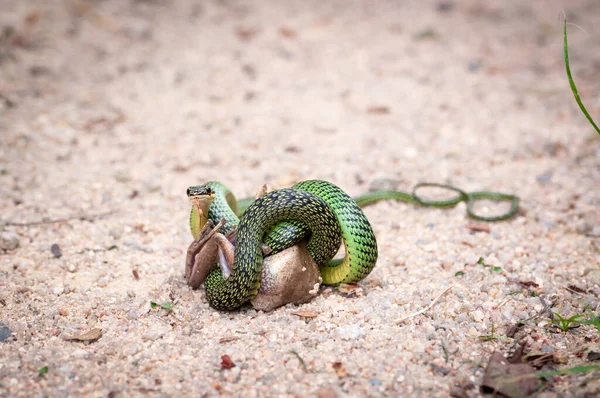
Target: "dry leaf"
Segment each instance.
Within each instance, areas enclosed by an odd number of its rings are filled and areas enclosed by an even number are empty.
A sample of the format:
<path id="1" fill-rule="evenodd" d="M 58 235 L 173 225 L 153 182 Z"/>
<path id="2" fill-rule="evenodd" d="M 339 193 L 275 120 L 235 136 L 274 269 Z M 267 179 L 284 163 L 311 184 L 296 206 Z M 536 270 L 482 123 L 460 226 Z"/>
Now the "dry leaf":
<path id="1" fill-rule="evenodd" d="M 540 382 L 535 375 L 535 369 L 531 366 L 527 364 L 512 364 L 500 353 L 495 353 L 490 357 L 481 387 L 483 392 L 491 393 L 495 392 L 500 393 L 510 398 L 523 398 L 537 390 L 540 386 Z"/>
<path id="2" fill-rule="evenodd" d="M 221 369 L 230 369 L 236 366 L 235 364 L 228 355 L 224 355 L 222 356 L 221 357 L 222 360 L 221 365 Z"/>
<path id="3" fill-rule="evenodd" d="M 94 341 L 99 339 L 102 335 L 102 330 L 99 328 L 94 328 L 85 333 L 66 337 L 65 336 L 65 340 L 70 341 Z"/>
<path id="4" fill-rule="evenodd" d="M 318 313 L 308 310 L 299 310 L 291 313 L 294 315 L 301 317 L 308 318 L 314 318 L 318 316 Z"/>

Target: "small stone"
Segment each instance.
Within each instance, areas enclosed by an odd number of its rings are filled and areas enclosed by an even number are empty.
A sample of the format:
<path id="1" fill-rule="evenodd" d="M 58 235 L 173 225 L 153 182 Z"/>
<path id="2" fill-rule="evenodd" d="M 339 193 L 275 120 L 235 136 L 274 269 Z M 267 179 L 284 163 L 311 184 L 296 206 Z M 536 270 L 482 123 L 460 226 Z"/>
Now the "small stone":
<path id="1" fill-rule="evenodd" d="M 20 240 L 19 235 L 14 232 L 8 231 L 0 233 L 0 249 L 8 251 L 17 249 L 20 244 Z"/>
<path id="2" fill-rule="evenodd" d="M 354 340 L 362 337 L 366 334 L 363 329 L 357 325 L 349 325 L 345 326 L 340 326 L 337 328 L 338 334 L 342 340 Z"/>
<path id="3" fill-rule="evenodd" d="M 136 296 L 136 294 L 134 290 L 132 289 L 128 289 L 127 292 L 128 297 L 133 298 L 137 297 Z"/>
<path id="4" fill-rule="evenodd" d="M 4 341 L 10 337 L 12 333 L 11 329 L 6 326 L 2 326 L 1 328 L 0 326 L 0 342 Z"/>
<path id="5" fill-rule="evenodd" d="M 109 277 L 102 277 L 97 281 L 97 285 L 100 287 L 104 287 L 108 285 L 109 281 Z"/>
<path id="6" fill-rule="evenodd" d="M 542 352 L 550 353 L 555 352 L 555 349 L 551 346 L 547 345 L 543 345 L 545 346 L 542 346 Z"/>
<path id="7" fill-rule="evenodd" d="M 473 319 L 478 322 L 479 322 L 483 321 L 484 317 L 483 311 L 477 310 L 472 313 L 472 315 Z"/>
<path id="8" fill-rule="evenodd" d="M 60 246 L 57 244 L 55 243 L 51 245 L 50 250 L 54 258 L 59 258 L 62 256 L 62 252 Z"/>
<path id="9" fill-rule="evenodd" d="M 541 174 L 536 177 L 537 182 L 543 185 L 547 184 L 551 179 L 554 173 L 555 172 L 551 169 L 548 170 Z"/>
<path id="10" fill-rule="evenodd" d="M 54 295 L 59 296 L 64 293 L 65 290 L 64 285 L 58 285 L 54 287 L 53 287 L 52 291 Z"/>
<path id="11" fill-rule="evenodd" d="M 85 350 L 81 349 L 77 349 L 71 353 L 71 356 L 74 358 L 81 359 L 85 358 L 90 354 Z"/>
<path id="12" fill-rule="evenodd" d="M 163 327 L 159 326 L 154 326 L 151 330 L 147 331 L 142 337 L 143 340 L 147 340 L 154 341 L 162 337 L 170 331 L 170 327 L 164 326 Z"/>
<path id="13" fill-rule="evenodd" d="M 126 345 L 123 349 L 123 355 L 126 356 L 131 356 L 135 355 L 138 351 L 138 348 L 136 344 L 134 343 L 132 344 Z"/>

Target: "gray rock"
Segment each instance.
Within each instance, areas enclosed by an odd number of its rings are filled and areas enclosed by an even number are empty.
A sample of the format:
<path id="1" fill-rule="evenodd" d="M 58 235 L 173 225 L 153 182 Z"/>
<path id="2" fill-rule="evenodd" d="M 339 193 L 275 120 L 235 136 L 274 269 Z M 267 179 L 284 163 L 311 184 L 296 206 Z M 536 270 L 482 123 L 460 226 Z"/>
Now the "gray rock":
<path id="1" fill-rule="evenodd" d="M 11 329 L 6 326 L 4 326 L 0 325 L 0 342 L 4 341 L 9 338 L 12 334 L 12 333 Z"/>
<path id="2" fill-rule="evenodd" d="M 269 311 L 281 306 L 291 303 L 298 304 L 308 302 L 317 295 L 319 286 L 322 281 L 318 267 L 308 252 L 304 244 L 299 244 L 274 255 L 265 258 L 263 264 L 261 284 L 258 295 L 251 301 L 252 305 L 256 310 Z"/>
<path id="3" fill-rule="evenodd" d="M 14 232 L 8 231 L 0 233 L 0 249 L 9 251 L 10 250 L 14 250 L 19 247 L 20 241 L 19 235 Z"/>

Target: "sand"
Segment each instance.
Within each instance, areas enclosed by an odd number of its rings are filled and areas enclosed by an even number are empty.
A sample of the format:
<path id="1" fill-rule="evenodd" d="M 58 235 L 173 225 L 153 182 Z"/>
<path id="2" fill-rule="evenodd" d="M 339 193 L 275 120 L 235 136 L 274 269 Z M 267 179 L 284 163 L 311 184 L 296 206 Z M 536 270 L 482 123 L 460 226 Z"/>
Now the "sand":
<path id="1" fill-rule="evenodd" d="M 588 363 L 589 351 L 599 351 L 599 331 L 588 325 L 561 332 L 552 326 L 550 313 L 598 315 L 600 291 L 600 139 L 576 106 L 565 77 L 559 12 L 565 10 L 570 20 L 586 30 L 570 29 L 571 62 L 580 93 L 595 119 L 600 120 L 598 1 L 374 1 L 207 2 L 150 0 L 60 1 L 3 0 L 0 9 L 0 318 L 0 396 L 299 396 L 478 396 L 488 358 L 495 351 L 505 354 L 520 341 L 528 352 L 551 353 L 558 369 Z M 384 182 L 406 191 L 419 181 L 447 182 L 469 191 L 489 189 L 521 196 L 520 214 L 510 221 L 487 224 L 467 219 L 464 203 L 450 209 L 425 208 L 397 202 L 381 202 L 365 209 L 377 236 L 380 252 L 377 268 L 351 293 L 325 288 L 312 302 L 264 313 L 248 307 L 228 314 L 210 309 L 202 290 L 190 291 L 183 278 L 185 250 L 189 243 L 187 186 L 210 180 L 221 180 L 240 197 L 251 196 L 266 182 L 277 188 L 310 178 L 330 180 L 354 196 Z M 538 396 L 591 396 L 600 392 L 597 372 L 559 377 L 547 383 Z M 93 342 L 64 340 L 97 327 L 103 335 Z M 484 213 L 499 210 L 486 202 L 478 209 Z M 510 338 L 510 328 L 519 321 L 526 323 Z M 404 318 L 427 307 L 449 288 L 424 314 Z M 489 232 L 468 229 L 481 224 L 489 225 Z"/>

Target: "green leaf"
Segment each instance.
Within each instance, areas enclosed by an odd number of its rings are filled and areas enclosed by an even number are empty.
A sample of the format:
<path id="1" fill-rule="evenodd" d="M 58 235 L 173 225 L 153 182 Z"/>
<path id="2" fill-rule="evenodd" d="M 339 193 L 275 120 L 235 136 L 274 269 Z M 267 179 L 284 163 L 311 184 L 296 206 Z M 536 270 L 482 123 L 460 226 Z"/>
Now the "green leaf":
<path id="1" fill-rule="evenodd" d="M 477 262 L 477 264 L 482 264 L 480 265 L 486 266 L 486 264 L 484 262 L 484 258 L 482 257 L 480 257 Z"/>
<path id="2" fill-rule="evenodd" d="M 116 245 L 112 245 L 110 246 L 105 250 L 109 251 L 117 249 L 119 247 Z"/>
<path id="3" fill-rule="evenodd" d="M 44 376 L 48 371 L 48 366 L 45 366 L 41 368 L 38 371 L 38 375 L 40 376 Z"/>
<path id="4" fill-rule="evenodd" d="M 160 307 L 167 310 L 171 310 L 174 306 L 174 304 L 168 301 L 164 302 L 163 304 L 159 304 L 151 300 L 150 305 L 152 309 L 159 307 Z"/>
<path id="5" fill-rule="evenodd" d="M 502 272 L 502 268 L 498 266 L 494 266 L 492 269 L 494 270 L 492 271 L 498 272 Z"/>
<path id="6" fill-rule="evenodd" d="M 465 274 L 463 271 L 459 271 L 455 273 L 455 276 L 461 276 Z"/>
<path id="7" fill-rule="evenodd" d="M 564 26 L 564 57 L 567 75 L 572 92 L 579 107 L 598 134 L 600 134 L 600 129 L 595 123 L 585 107 L 582 102 L 577 89 L 573 80 L 570 68 L 569 61 L 568 51 L 567 36 L 567 22 L 565 17 Z"/>

